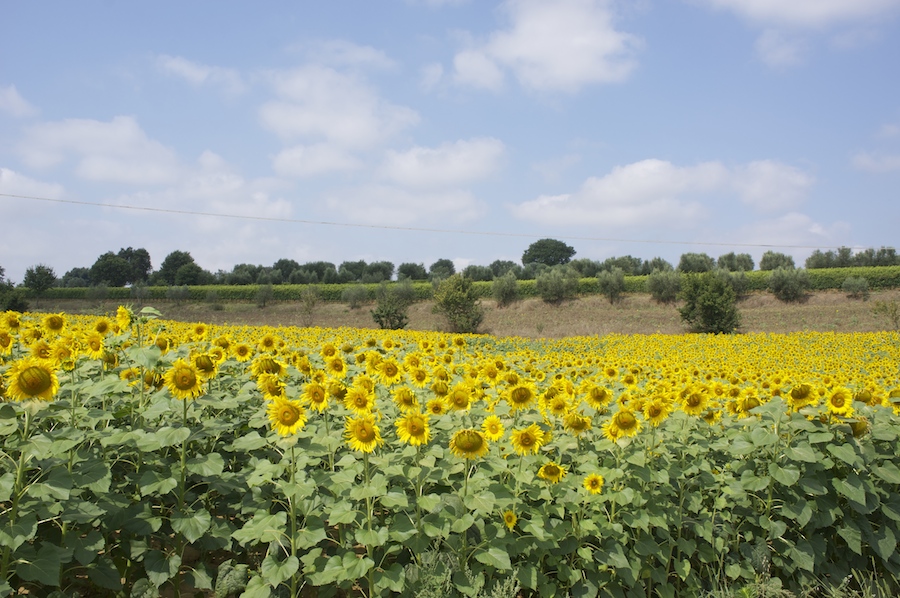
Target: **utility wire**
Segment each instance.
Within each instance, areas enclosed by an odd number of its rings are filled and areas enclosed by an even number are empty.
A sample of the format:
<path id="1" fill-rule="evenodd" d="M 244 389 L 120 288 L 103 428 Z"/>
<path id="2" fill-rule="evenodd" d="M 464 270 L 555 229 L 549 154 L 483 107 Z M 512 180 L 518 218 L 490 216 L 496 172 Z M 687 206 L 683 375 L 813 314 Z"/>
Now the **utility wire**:
<path id="1" fill-rule="evenodd" d="M 758 248 L 821 249 L 837 249 L 840 247 L 776 244 L 757 244 L 728 242 L 654 240 L 650 239 L 630 239 L 606 237 L 559 235 L 541 235 L 533 233 L 524 233 L 411 227 L 310 220 L 208 212 L 118 204 L 60 199 L 4 193 L 0 193 L 0 197 L 13 198 L 85 206 L 170 214 L 201 216 L 284 223 L 403 231 L 484 236 L 542 238 L 550 236 L 571 240 L 647 244 L 688 245 Z"/>

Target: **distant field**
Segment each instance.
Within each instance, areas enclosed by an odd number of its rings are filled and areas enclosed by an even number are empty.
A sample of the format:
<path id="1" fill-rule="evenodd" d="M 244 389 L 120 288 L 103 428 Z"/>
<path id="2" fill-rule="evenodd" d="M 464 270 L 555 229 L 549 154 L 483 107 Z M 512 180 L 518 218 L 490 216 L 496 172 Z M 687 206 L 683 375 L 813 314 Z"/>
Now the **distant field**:
<path id="1" fill-rule="evenodd" d="M 486 314 L 481 331 L 498 336 L 518 336 L 536 338 L 553 338 L 610 334 L 677 334 L 687 331 L 680 320 L 676 306 L 656 304 L 647 294 L 627 295 L 620 304 L 611 305 L 602 296 L 590 295 L 555 307 L 533 297 L 499 310 L 491 299 L 482 301 Z M 870 332 L 891 329 L 886 318 L 873 314 L 874 301 L 900 301 L 900 289 L 872 292 L 869 301 L 848 298 L 841 291 L 823 291 L 812 293 L 804 303 L 784 304 L 768 293 L 754 292 L 738 303 L 743 323 L 739 331 L 784 333 L 798 331 Z M 219 324 L 288 326 L 303 325 L 304 319 L 299 302 L 274 302 L 261 309 L 252 303 L 224 302 L 220 311 L 203 302 L 191 302 L 180 305 L 163 301 L 149 303 L 160 310 L 168 319 Z M 372 303 L 353 310 L 344 303 L 322 302 L 313 311 L 311 325 L 323 327 L 339 327 L 378 328 L 371 317 Z M 80 300 L 43 300 L 31 307 L 35 311 L 62 311 L 70 313 L 100 313 L 115 310 L 119 301 L 91 302 Z M 441 317 L 433 313 L 431 301 L 421 301 L 410 307 L 408 330 L 443 330 L 444 323 Z"/>

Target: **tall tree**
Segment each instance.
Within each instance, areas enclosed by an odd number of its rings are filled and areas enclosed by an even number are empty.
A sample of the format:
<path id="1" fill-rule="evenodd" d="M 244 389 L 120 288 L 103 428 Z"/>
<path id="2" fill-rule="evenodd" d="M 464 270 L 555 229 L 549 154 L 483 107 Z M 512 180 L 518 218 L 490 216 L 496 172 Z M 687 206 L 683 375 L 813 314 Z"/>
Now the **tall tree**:
<path id="1" fill-rule="evenodd" d="M 54 285 L 57 279 L 54 271 L 51 267 L 44 264 L 38 264 L 27 269 L 23 281 L 24 286 L 33 292 L 36 296 L 40 296 Z"/>
<path id="2" fill-rule="evenodd" d="M 115 254 L 110 251 L 100 255 L 90 269 L 90 280 L 96 284 L 105 284 L 112 287 L 120 287 L 124 286 L 133 280 L 133 273 L 131 264 L 125 259 L 119 255 Z"/>
<path id="3" fill-rule="evenodd" d="M 448 278 L 456 273 L 455 266 L 451 260 L 446 258 L 440 258 L 429 266 L 429 278 L 432 280 L 443 280 Z"/>
<path id="4" fill-rule="evenodd" d="M 574 248 L 558 240 L 546 238 L 537 241 L 531 244 L 525 251 L 522 256 L 522 264 L 527 265 L 533 263 L 537 263 L 544 264 L 548 266 L 561 265 L 569 262 L 576 252 Z"/>
<path id="5" fill-rule="evenodd" d="M 175 250 L 166 256 L 159 268 L 158 274 L 164 283 L 170 285 L 176 284 L 176 274 L 183 265 L 196 263 L 194 259 L 187 251 Z"/>
<path id="6" fill-rule="evenodd" d="M 120 250 L 117 255 L 121 258 L 128 262 L 131 272 L 129 278 L 126 283 L 134 283 L 147 281 L 152 270 L 152 265 L 149 253 L 146 249 L 142 248 L 134 249 L 129 247 Z"/>

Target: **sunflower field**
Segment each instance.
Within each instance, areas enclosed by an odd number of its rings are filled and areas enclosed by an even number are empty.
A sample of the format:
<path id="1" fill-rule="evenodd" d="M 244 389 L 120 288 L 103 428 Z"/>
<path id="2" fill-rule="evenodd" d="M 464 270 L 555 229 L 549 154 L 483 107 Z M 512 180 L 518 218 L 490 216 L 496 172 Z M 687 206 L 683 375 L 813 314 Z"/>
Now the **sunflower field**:
<path id="1" fill-rule="evenodd" d="M 166 321 L 151 307 L 136 313 L 123 305 L 114 316 L 0 313 L 0 595 L 23 593 L 42 596 L 476 596 L 505 589 L 512 596 L 686 596 L 768 580 L 792 591 L 839 586 L 861 574 L 900 593 L 900 466 L 900 337 L 899 333 L 604 336 L 547 341 L 432 332 L 223 326 Z"/>

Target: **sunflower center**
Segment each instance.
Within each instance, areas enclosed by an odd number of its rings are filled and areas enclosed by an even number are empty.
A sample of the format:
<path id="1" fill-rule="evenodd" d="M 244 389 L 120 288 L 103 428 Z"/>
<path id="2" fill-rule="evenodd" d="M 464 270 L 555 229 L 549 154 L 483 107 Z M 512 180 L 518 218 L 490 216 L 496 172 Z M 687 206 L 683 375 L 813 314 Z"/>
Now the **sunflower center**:
<path id="1" fill-rule="evenodd" d="M 626 412 L 619 412 L 617 419 L 617 424 L 620 429 L 625 430 L 629 430 L 635 426 L 637 422 L 636 418 L 630 413 Z"/>
<path id="2" fill-rule="evenodd" d="M 845 400 L 842 394 L 838 394 L 833 396 L 831 402 L 835 407 L 840 408 L 845 405 Z"/>
<path id="3" fill-rule="evenodd" d="M 356 434 L 357 439 L 362 442 L 366 443 L 371 441 L 374 437 L 374 433 L 372 429 L 367 424 L 363 423 L 357 427 Z"/>
<path id="4" fill-rule="evenodd" d="M 557 477 L 560 473 L 560 468 L 555 465 L 547 465 L 545 472 L 547 476 L 552 478 Z"/>
<path id="5" fill-rule="evenodd" d="M 43 368 L 36 366 L 32 366 L 23 370 L 18 377 L 18 383 L 20 388 L 29 396 L 36 396 L 48 390 L 52 384 L 52 378 L 50 372 Z"/>
<path id="6" fill-rule="evenodd" d="M 50 330 L 57 331 L 62 329 L 64 325 L 64 321 L 59 315 L 55 315 L 49 317 L 47 321 L 47 325 Z"/>
<path id="7" fill-rule="evenodd" d="M 397 375 L 399 369 L 395 365 L 391 363 L 384 364 L 384 374 L 389 377 L 393 377 Z"/>
<path id="8" fill-rule="evenodd" d="M 300 411 L 291 405 L 284 405 L 278 413 L 278 419 L 281 424 L 285 426 L 291 426 L 297 423 L 300 418 Z"/>
<path id="9" fill-rule="evenodd" d="M 529 433 L 521 435 L 519 439 L 519 444 L 525 447 L 530 447 L 534 445 L 536 441 L 535 437 Z"/>
<path id="10" fill-rule="evenodd" d="M 515 404 L 519 405 L 527 403 L 531 400 L 531 393 L 529 389 L 525 387 L 518 387 L 513 389 L 510 395 L 511 401 Z"/>
<path id="11" fill-rule="evenodd" d="M 484 441 L 480 435 L 470 430 L 461 433 L 457 440 L 457 446 L 462 450 L 466 452 L 477 452 L 482 448 Z"/>
<path id="12" fill-rule="evenodd" d="M 197 379 L 193 369 L 185 367 L 180 367 L 174 374 L 173 378 L 176 388 L 183 391 L 192 389 L 196 384 Z"/>
<path id="13" fill-rule="evenodd" d="M 204 372 L 209 373 L 213 372 L 215 368 L 213 361 L 208 355 L 199 355 L 195 360 L 195 364 L 197 368 Z"/>

